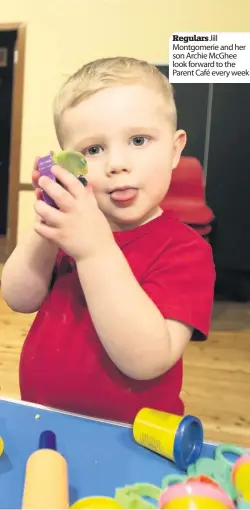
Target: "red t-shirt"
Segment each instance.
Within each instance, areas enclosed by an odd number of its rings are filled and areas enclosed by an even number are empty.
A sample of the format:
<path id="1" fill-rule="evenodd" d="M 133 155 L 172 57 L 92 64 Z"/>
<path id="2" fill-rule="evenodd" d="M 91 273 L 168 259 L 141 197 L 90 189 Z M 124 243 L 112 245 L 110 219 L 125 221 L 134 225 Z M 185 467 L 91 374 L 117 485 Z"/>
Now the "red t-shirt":
<path id="1" fill-rule="evenodd" d="M 183 415 L 184 407 L 180 397 L 182 382 L 182 360 L 178 361 L 175 366 L 163 375 L 151 381 L 138 381 L 125 376 L 109 358 L 97 335 L 90 317 L 74 261 L 63 253 L 59 252 L 53 286 L 37 314 L 23 347 L 20 362 L 20 387 L 22 399 L 28 401 L 76 413 L 131 423 L 140 408 L 148 407 Z M 135 277 L 144 290 L 157 306 L 164 317 L 174 319 L 192 326 L 194 330 L 194 337 L 204 339 L 208 334 L 212 309 L 215 274 L 210 246 L 197 233 L 164 212 L 161 216 L 146 224 L 129 231 L 114 233 L 114 238 L 127 260 Z"/>

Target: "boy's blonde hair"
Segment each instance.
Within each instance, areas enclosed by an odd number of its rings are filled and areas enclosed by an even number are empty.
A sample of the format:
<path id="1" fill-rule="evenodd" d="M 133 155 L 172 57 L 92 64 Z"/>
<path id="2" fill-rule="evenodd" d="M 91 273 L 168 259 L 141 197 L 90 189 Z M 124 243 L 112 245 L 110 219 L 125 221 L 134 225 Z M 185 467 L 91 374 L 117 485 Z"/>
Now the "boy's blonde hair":
<path id="1" fill-rule="evenodd" d="M 170 121 L 175 130 L 177 127 L 177 117 L 173 89 L 167 78 L 153 65 L 145 61 L 127 57 L 115 57 L 111 58 L 104 58 L 95 60 L 84 65 L 76 72 L 68 78 L 57 95 L 54 101 L 54 121 L 57 137 L 60 144 L 62 146 L 63 131 L 62 126 L 62 116 L 66 109 L 73 107 L 102 89 L 123 84 L 132 84 L 139 83 L 154 87 L 162 94 L 167 104 L 167 113 Z"/>

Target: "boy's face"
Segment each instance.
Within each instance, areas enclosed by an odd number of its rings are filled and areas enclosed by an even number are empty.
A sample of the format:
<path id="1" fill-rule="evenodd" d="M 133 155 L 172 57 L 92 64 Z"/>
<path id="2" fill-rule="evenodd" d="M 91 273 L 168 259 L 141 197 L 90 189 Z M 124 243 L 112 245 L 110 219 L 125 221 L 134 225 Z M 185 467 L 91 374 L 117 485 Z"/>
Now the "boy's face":
<path id="1" fill-rule="evenodd" d="M 113 230 L 126 230 L 145 223 L 155 216 L 159 215 L 161 211 L 158 205 L 164 197 L 169 187 L 172 169 L 177 165 L 183 148 L 186 142 L 186 135 L 184 131 L 174 132 L 166 113 L 166 104 L 161 94 L 155 90 L 141 85 L 121 85 L 101 90 L 72 108 L 66 110 L 63 116 L 64 149 L 69 149 L 82 152 L 88 163 L 87 181 L 92 185 L 99 207 L 107 218 Z"/>

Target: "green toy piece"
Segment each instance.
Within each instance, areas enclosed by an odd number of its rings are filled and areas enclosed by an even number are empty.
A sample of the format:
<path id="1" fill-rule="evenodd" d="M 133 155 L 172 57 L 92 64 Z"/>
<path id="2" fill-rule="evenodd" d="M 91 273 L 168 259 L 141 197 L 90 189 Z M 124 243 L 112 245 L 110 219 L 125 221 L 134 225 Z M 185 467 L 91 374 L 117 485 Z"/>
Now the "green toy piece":
<path id="1" fill-rule="evenodd" d="M 215 460 L 218 461 L 223 461 L 231 467 L 232 467 L 235 461 L 235 460 L 232 461 L 228 459 L 225 455 L 226 454 L 231 454 L 238 457 L 245 455 L 248 452 L 244 448 L 229 444 L 222 444 L 218 446 L 217 445 L 215 452 Z"/>
<path id="2" fill-rule="evenodd" d="M 81 153 L 69 150 L 64 150 L 53 154 L 52 158 L 55 163 L 56 164 L 66 169 L 74 175 L 85 185 L 88 183 L 84 176 L 86 175 L 88 171 L 87 167 L 87 163 L 84 157 Z"/>
<path id="3" fill-rule="evenodd" d="M 189 477 L 185 475 L 174 474 L 172 475 L 166 475 L 162 480 L 161 486 L 162 490 L 165 489 L 171 485 L 179 483 L 186 482 L 187 481 Z"/>
<path id="4" fill-rule="evenodd" d="M 200 458 L 196 463 L 189 466 L 187 470 L 188 477 L 195 477 L 201 475 L 205 475 L 215 480 L 226 493 L 234 500 L 236 499 L 236 490 L 232 482 L 231 477 L 231 467 L 222 460 L 217 460 L 209 458 Z"/>
<path id="5" fill-rule="evenodd" d="M 117 488 L 115 494 L 115 498 L 121 506 L 127 509 L 154 509 L 159 508 L 157 504 L 160 497 L 161 492 L 160 488 L 152 484 L 143 483 L 139 483 L 131 486 L 126 486 L 122 488 Z M 156 505 L 144 499 L 146 497 L 156 500 Z"/>

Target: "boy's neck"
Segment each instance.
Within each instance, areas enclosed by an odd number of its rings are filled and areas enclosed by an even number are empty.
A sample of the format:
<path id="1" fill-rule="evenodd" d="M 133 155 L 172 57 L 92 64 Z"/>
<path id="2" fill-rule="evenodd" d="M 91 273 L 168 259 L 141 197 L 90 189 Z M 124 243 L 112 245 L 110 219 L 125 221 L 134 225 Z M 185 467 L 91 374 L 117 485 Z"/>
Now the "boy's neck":
<path id="1" fill-rule="evenodd" d="M 162 215 L 163 211 L 159 206 L 157 209 L 158 210 L 154 210 L 151 215 L 146 218 L 147 219 L 142 219 L 141 222 L 136 223 L 132 224 L 119 225 L 112 222 L 110 222 L 110 225 L 113 232 L 126 231 L 134 229 L 152 221 L 158 217 Z"/>

